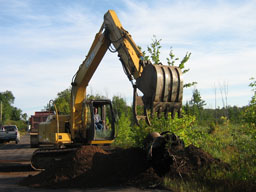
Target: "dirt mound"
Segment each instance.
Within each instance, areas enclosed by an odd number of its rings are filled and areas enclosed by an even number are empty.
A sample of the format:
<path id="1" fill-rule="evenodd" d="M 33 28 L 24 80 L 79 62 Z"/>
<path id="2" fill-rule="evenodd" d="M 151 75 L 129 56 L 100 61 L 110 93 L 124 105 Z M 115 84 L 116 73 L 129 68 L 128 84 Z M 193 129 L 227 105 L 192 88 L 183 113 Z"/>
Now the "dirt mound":
<path id="1" fill-rule="evenodd" d="M 152 180 L 158 179 L 158 176 L 148 171 L 150 166 L 148 160 L 147 162 L 145 152 L 139 148 L 133 148 L 123 149 L 119 148 L 108 151 L 106 151 L 99 147 L 93 146 L 83 146 L 59 161 L 54 162 L 52 166 L 48 169 L 35 176 L 29 177 L 22 181 L 21 185 L 26 185 L 36 187 L 85 187 L 83 188 L 94 187 L 126 185 L 132 185 L 132 183 L 138 183 L 138 180 L 146 178 L 148 183 L 152 182 Z"/>
<path id="2" fill-rule="evenodd" d="M 215 163 L 219 163 L 219 159 L 214 159 L 211 155 L 192 145 L 185 148 L 184 143 L 180 142 L 176 143 L 174 142 L 166 148 L 166 143 L 161 141 L 157 147 L 153 147 L 151 155 L 153 156 L 150 160 L 148 157 L 148 151 L 138 148 L 129 148 L 127 149 L 117 148 L 110 150 L 103 150 L 102 148 L 95 146 L 84 146 L 72 152 L 60 161 L 55 161 L 50 168 L 49 168 L 37 175 L 29 177 L 22 181 L 22 185 L 37 187 L 49 187 L 53 188 L 70 187 L 79 187 L 83 188 L 96 187 L 119 186 L 127 186 L 147 187 L 160 185 L 158 184 L 162 182 L 161 176 L 165 175 L 170 177 L 183 176 L 187 176 L 196 171 L 204 167 L 208 167 Z"/>
<path id="3" fill-rule="evenodd" d="M 159 137 L 155 138 L 151 145 L 150 153 L 151 161 L 152 166 L 158 175 L 161 176 L 167 175 L 171 177 L 180 176 L 189 176 L 198 172 L 203 168 L 205 169 L 210 168 L 213 164 L 227 168 L 229 166 L 218 159 L 214 158 L 208 153 L 199 148 L 192 145 L 185 147 L 184 143 L 179 137 L 172 133 L 166 132 Z"/>
<path id="4" fill-rule="evenodd" d="M 170 166 L 169 172 L 168 175 L 171 176 L 189 176 L 198 172 L 200 169 L 205 168 L 210 168 L 210 166 L 214 164 L 219 165 L 221 164 L 220 160 L 218 159 L 213 158 L 212 156 L 201 149 L 194 146 L 194 145 L 190 145 L 183 150 L 177 151 L 172 151 L 170 148 L 170 153 L 173 158 L 173 162 Z"/>

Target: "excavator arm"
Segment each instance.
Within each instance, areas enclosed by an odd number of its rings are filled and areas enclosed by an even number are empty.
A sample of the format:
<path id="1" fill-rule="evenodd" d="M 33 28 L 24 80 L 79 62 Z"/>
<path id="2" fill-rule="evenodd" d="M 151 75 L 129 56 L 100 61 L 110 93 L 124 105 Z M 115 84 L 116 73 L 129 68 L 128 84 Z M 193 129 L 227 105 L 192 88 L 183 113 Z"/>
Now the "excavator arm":
<path id="1" fill-rule="evenodd" d="M 183 83 L 181 70 L 177 67 L 158 64 L 153 65 L 148 61 L 144 61 L 142 53 L 133 40 L 131 36 L 122 26 L 116 14 L 113 10 L 109 10 L 104 16 L 104 21 L 99 31 L 96 35 L 91 47 L 85 59 L 79 68 L 72 81 L 72 111 L 71 118 L 72 124 L 71 135 L 75 135 L 76 130 L 82 129 L 81 117 L 82 115 L 82 106 L 86 96 L 86 89 L 90 80 L 102 59 L 108 49 L 112 52 L 117 52 L 126 74 L 128 78 L 132 83 L 134 90 L 133 111 L 137 123 L 141 119 L 145 119 L 150 124 L 148 113 L 154 114 L 156 112 L 159 114 L 163 113 L 167 115 L 168 111 L 173 113 L 180 112 L 182 99 Z M 143 106 L 144 110 L 144 115 L 137 115 L 137 105 Z M 143 96 L 138 96 L 137 89 L 139 89 L 143 94 Z"/>

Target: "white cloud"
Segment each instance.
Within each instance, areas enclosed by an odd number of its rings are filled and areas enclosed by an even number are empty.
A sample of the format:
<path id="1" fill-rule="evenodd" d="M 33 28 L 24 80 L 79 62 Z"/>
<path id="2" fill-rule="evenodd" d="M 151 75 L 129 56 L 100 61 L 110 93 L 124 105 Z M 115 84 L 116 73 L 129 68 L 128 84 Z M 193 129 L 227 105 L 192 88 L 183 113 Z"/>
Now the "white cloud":
<path id="1" fill-rule="evenodd" d="M 174 53 L 181 58 L 188 51 L 193 53 L 187 65 L 190 70 L 184 77 L 186 81 L 198 81 L 197 87 L 207 101 L 212 103 L 213 95 L 213 83 L 228 82 L 230 89 L 229 95 L 231 104 L 244 105 L 248 103 L 251 93 L 248 87 L 250 77 L 255 76 L 256 67 L 254 63 L 256 59 L 256 48 L 254 30 L 256 32 L 255 13 L 256 1 L 251 1 L 236 3 L 225 1 L 219 1 L 209 4 L 202 1 L 172 1 L 164 0 L 151 2 L 123 1 L 124 6 L 116 11 L 125 29 L 129 31 L 136 43 L 145 49 L 150 42 L 153 34 L 162 39 L 162 54 L 161 58 L 163 63 L 169 52 L 169 47 L 173 46 Z M 0 35 L 0 76 L 5 79 L 4 83 L 0 83 L 0 91 L 11 90 L 16 97 L 15 104 L 25 112 L 30 114 L 46 105 L 49 99 L 55 98 L 56 94 L 69 86 L 72 77 L 85 57 L 90 46 L 103 21 L 103 14 L 96 13 L 92 7 L 81 6 L 76 2 L 68 6 L 62 5 L 56 8 L 57 12 L 53 14 L 48 13 L 38 14 L 31 6 L 31 1 L 15 1 L 11 4 L 0 2 L 5 10 L 0 16 L 0 21 L 8 21 L 8 16 L 19 18 L 19 22 L 9 23 L 0 26 L 1 30 Z M 97 93 L 112 95 L 118 94 L 126 97 L 131 102 L 132 90 L 130 83 L 124 73 L 116 54 L 107 54 L 90 82 L 88 91 L 92 90 Z M 183 100 L 189 100 L 191 96 L 191 90 L 186 90 Z"/>

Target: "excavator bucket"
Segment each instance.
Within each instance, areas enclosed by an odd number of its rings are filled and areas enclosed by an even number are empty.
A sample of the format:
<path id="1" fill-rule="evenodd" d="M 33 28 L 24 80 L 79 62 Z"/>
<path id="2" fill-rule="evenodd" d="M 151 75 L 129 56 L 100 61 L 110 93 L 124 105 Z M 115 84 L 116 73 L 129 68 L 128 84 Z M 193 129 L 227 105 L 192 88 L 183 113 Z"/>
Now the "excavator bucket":
<path id="1" fill-rule="evenodd" d="M 180 116 L 181 106 L 182 108 L 183 85 L 182 72 L 178 67 L 173 66 L 169 66 L 158 64 L 149 64 L 145 66 L 141 75 L 136 81 L 136 85 L 134 88 L 134 115 L 137 122 L 142 118 L 146 119 L 146 123 L 150 124 L 148 110 L 152 117 L 156 113 L 159 115 L 164 114 L 166 118 L 170 112 L 174 118 L 175 113 L 178 113 L 178 116 Z M 137 106 L 143 106 L 144 110 L 144 116 L 137 115 Z M 137 89 L 139 89 L 143 94 L 143 96 L 138 96 Z"/>

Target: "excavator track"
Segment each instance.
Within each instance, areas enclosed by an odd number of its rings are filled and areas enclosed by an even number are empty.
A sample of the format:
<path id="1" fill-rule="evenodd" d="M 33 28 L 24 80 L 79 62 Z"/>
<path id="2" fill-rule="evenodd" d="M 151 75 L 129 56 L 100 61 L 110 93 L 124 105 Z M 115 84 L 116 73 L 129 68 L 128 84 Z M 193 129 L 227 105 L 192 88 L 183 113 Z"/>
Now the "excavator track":
<path id="1" fill-rule="evenodd" d="M 53 164 L 57 162 L 57 161 L 61 161 L 64 157 L 71 153 L 73 153 L 78 149 L 76 148 L 65 148 L 61 149 L 51 148 L 39 148 L 41 149 L 37 149 L 33 154 L 31 160 L 31 167 L 35 170 L 44 170 L 49 168 L 53 166 Z"/>

